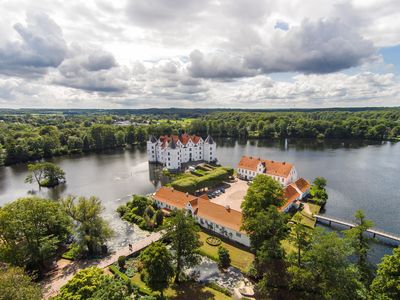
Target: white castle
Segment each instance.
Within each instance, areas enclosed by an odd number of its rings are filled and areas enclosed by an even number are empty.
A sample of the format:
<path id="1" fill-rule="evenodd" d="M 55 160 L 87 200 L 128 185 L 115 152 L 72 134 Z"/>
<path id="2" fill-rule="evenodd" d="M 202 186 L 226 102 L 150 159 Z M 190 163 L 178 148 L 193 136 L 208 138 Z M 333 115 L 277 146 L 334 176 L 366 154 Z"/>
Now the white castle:
<path id="1" fill-rule="evenodd" d="M 178 136 L 176 135 L 167 136 L 169 135 L 162 136 L 157 139 L 152 135 L 147 142 L 147 153 L 149 162 L 160 163 L 164 165 L 167 169 L 176 170 L 181 168 L 182 163 L 186 163 L 192 161 L 201 161 L 214 162 L 217 160 L 216 155 L 216 144 L 210 135 L 204 141 L 201 137 L 194 135 L 183 134 Z"/>

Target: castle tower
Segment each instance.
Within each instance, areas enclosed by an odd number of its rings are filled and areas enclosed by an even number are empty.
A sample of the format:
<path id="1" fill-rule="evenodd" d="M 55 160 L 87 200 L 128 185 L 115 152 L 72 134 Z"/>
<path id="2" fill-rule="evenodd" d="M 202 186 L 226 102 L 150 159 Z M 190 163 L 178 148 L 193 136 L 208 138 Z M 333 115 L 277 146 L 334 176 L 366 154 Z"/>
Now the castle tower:
<path id="1" fill-rule="evenodd" d="M 216 155 L 216 144 L 210 135 L 209 134 L 204 143 L 204 160 L 208 162 L 214 162 L 217 160 Z"/>
<path id="2" fill-rule="evenodd" d="M 147 142 L 147 154 L 149 162 L 157 162 L 157 140 L 152 134 L 149 138 L 149 139 Z"/>

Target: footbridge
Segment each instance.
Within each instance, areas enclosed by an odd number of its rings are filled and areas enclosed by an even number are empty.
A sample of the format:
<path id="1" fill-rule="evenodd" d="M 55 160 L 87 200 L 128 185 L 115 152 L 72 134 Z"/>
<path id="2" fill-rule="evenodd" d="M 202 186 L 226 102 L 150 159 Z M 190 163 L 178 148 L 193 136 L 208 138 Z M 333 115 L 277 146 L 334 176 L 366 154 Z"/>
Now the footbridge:
<path id="1" fill-rule="evenodd" d="M 335 218 L 328 216 L 315 214 L 314 216 L 319 223 L 324 224 L 330 226 L 333 224 L 336 224 L 351 228 L 353 228 L 357 226 L 356 224 L 336 218 Z M 373 228 L 369 229 L 365 231 L 371 234 L 373 238 L 379 238 L 384 241 L 390 241 L 395 243 L 400 244 L 400 236 L 377 229 Z"/>

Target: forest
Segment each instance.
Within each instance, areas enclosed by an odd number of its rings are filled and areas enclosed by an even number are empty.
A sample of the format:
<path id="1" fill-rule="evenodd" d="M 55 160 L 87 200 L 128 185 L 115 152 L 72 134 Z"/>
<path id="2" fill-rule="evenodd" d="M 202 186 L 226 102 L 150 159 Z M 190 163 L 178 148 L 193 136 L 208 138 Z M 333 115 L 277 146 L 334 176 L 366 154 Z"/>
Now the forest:
<path id="1" fill-rule="evenodd" d="M 398 141 L 400 137 L 400 108 L 382 108 L 375 109 L 272 111 L 185 109 L 161 109 L 103 111 L 99 110 L 75 110 L 71 111 L 55 110 L 51 111 L 29 110 L 0 110 L 0 164 L 8 165 L 68 154 L 96 152 L 145 143 L 149 135 L 176 134 L 186 132 L 203 136 L 210 134 L 214 137 L 228 138 L 253 139 L 312 138 L 323 139 L 364 139 L 381 141 L 388 140 Z"/>

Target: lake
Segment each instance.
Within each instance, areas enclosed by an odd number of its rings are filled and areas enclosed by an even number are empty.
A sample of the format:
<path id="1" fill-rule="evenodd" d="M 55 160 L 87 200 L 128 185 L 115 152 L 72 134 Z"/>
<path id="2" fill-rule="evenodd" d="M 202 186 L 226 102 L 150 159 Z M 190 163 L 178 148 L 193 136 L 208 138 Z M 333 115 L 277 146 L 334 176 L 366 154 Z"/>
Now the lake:
<path id="1" fill-rule="evenodd" d="M 217 151 L 219 163 L 235 167 L 243 154 L 274 160 L 286 161 L 295 164 L 299 175 L 311 181 L 318 176 L 324 176 L 328 182 L 327 188 L 329 196 L 325 214 L 351 221 L 356 210 L 363 209 L 369 219 L 373 220 L 377 228 L 390 232 L 400 233 L 400 198 L 399 194 L 400 152 L 400 143 L 332 140 L 324 141 L 297 139 L 277 141 L 269 140 L 240 141 L 228 139 L 219 139 Z M 147 234 L 122 222 L 114 211 L 119 205 L 127 201 L 132 194 L 147 194 L 153 192 L 160 184 L 158 178 L 159 168 L 148 164 L 145 147 L 135 147 L 134 149 L 114 151 L 107 153 L 61 157 L 50 159 L 66 172 L 67 183 L 54 189 L 38 189 L 36 185 L 23 183 L 28 171 L 25 164 L 0 168 L 0 205 L 26 195 L 33 194 L 54 199 L 67 195 L 97 196 L 102 200 L 105 207 L 105 216 L 111 223 L 117 234 L 111 247 L 117 248 L 125 246 Z M 385 253 L 391 253 L 391 248 L 378 244 L 374 244 L 373 260 L 377 260 Z"/>

